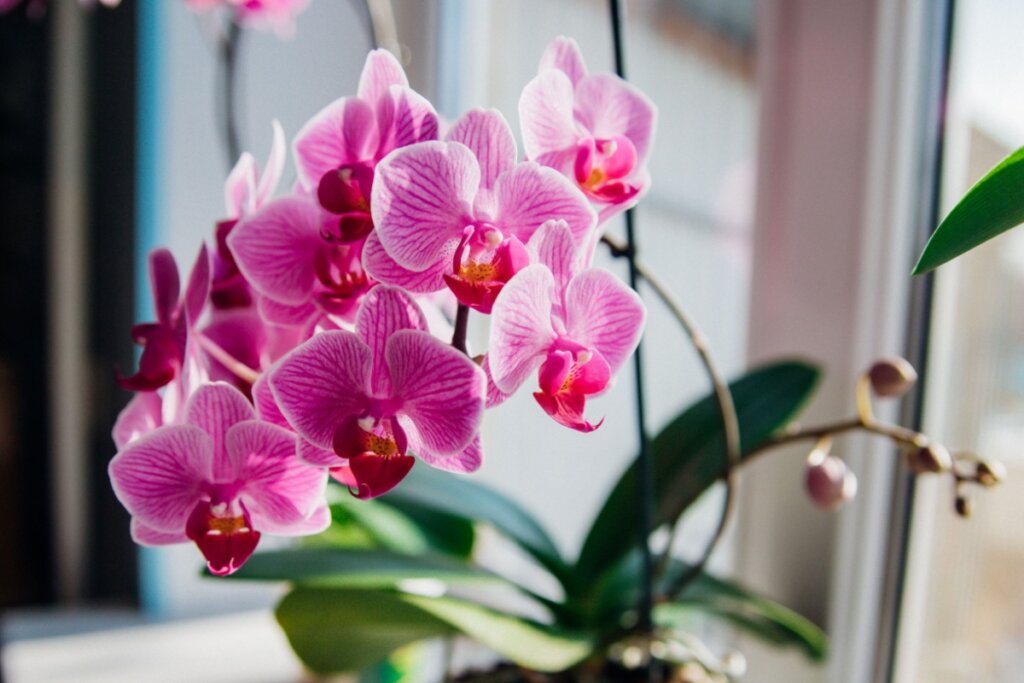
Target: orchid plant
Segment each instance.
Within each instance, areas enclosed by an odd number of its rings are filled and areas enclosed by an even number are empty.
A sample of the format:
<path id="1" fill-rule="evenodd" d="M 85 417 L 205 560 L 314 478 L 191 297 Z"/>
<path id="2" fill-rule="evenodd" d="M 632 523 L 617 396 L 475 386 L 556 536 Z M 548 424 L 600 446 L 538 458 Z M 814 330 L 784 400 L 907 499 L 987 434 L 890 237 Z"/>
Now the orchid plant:
<path id="1" fill-rule="evenodd" d="M 501 112 L 474 108 L 449 124 L 409 84 L 399 62 L 383 49 L 369 53 L 355 95 L 337 100 L 312 117 L 292 141 L 298 183 L 278 195 L 286 157 L 284 132 L 275 121 L 267 163 L 243 153 L 226 179 L 226 218 L 216 225 L 210 250 L 203 245 L 181 291 L 179 272 L 169 251 L 153 251 L 150 266 L 156 321 L 134 327 L 133 338 L 143 347 L 137 372 L 119 381 L 135 394 L 113 428 L 118 452 L 108 468 L 114 492 L 131 515 L 131 536 L 142 545 L 194 542 L 212 574 L 293 583 L 276 614 L 298 656 L 317 673 L 401 665 L 393 653 L 421 640 L 463 634 L 491 647 L 513 663 L 506 681 L 526 670 L 588 680 L 655 669 L 722 681 L 741 672 L 737 658 L 714 654 L 688 633 L 697 612 L 720 617 L 773 643 L 798 645 L 813 659 L 825 655 L 825 637 L 815 625 L 784 607 L 704 571 L 706 556 L 691 566 L 674 559 L 667 548 L 652 571 L 634 529 L 671 528 L 704 491 L 761 452 L 802 439 L 817 439 L 806 473 L 811 500 L 830 509 L 853 497 L 853 474 L 828 451 L 833 436 L 856 428 L 886 436 L 906 451 L 915 472 L 952 473 L 958 486 L 999 481 L 999 466 L 975 457 L 954 457 L 919 433 L 878 422 L 871 412 L 871 397 L 897 396 L 912 384 L 912 368 L 885 360 L 866 373 L 859 387 L 857 418 L 816 428 L 787 428 L 817 382 L 816 368 L 787 361 L 760 368 L 727 386 L 699 344 L 715 389 L 650 440 L 652 520 L 644 528 L 637 494 L 640 460 L 624 474 L 595 519 L 577 560 L 565 558 L 539 523 L 516 503 L 462 475 L 478 470 L 486 451 L 479 434 L 486 411 L 531 384 L 539 418 L 585 433 L 613 427 L 588 411 L 587 399 L 605 392 L 639 344 L 647 311 L 638 293 L 592 261 L 599 244 L 636 262 L 632 248 L 603 235 L 609 220 L 639 203 L 651 183 L 646 163 L 656 130 L 656 108 L 646 96 L 614 74 L 590 73 L 574 40 L 561 37 L 549 46 L 519 102 L 523 157 Z M 523 551 L 560 587 L 551 595 L 505 576 L 472 554 L 478 525 L 488 524 Z M 466 340 L 469 315 L 489 316 L 489 344 L 471 356 Z M 262 534 L 311 537 L 297 549 L 255 553 Z M 693 325 L 649 271 L 640 271 L 689 331 Z M 518 597 L 510 608 L 480 586 L 500 588 Z M 301 7 L 301 3 L 225 3 L 240 8 Z M 637 607 L 646 580 L 654 608 Z"/>

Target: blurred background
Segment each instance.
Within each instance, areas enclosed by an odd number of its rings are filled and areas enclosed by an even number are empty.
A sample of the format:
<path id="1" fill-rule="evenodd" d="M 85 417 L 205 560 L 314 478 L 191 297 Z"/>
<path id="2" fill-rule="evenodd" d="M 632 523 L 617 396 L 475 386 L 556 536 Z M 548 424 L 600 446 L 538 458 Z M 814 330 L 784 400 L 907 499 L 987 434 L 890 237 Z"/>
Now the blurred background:
<path id="1" fill-rule="evenodd" d="M 834 639 L 831 660 L 822 668 L 719 631 L 714 637 L 739 646 L 750 659 L 750 680 L 965 683 L 1018 681 L 1024 658 L 1024 596 L 1019 443 L 1024 435 L 1024 309 L 1024 233 L 1011 232 L 926 279 L 907 275 L 932 226 L 979 176 L 1024 141 L 1023 7 L 1012 0 L 759 0 L 630 0 L 626 38 L 628 74 L 660 107 L 659 129 L 649 165 L 655 184 L 638 211 L 639 251 L 693 313 L 727 375 L 779 355 L 809 357 L 828 373 L 808 422 L 852 414 L 855 376 L 880 354 L 904 354 L 925 372 L 919 392 L 886 415 L 922 429 L 954 448 L 980 451 L 1009 465 L 1010 484 L 979 500 L 973 522 L 956 519 L 946 481 L 912 483 L 887 445 L 855 438 L 839 444 L 862 482 L 859 497 L 838 514 L 819 513 L 803 496 L 801 451 L 764 458 L 741 477 L 739 514 L 713 565 L 824 624 Z M 129 397 L 114 381 L 114 368 L 132 368 L 131 323 L 150 318 L 145 255 L 162 243 L 188 264 L 224 213 L 223 180 L 230 167 L 220 129 L 216 24 L 178 0 L 124 0 L 116 9 L 84 8 L 71 0 L 35 0 L 0 15 L 0 522 L 0 635 L 3 681 L 296 680 L 302 675 L 267 613 L 280 589 L 201 580 L 194 548 L 136 549 L 106 477 L 114 419 Z M 290 139 L 321 107 L 354 91 L 373 34 L 368 17 L 383 11 L 412 85 L 451 120 L 473 105 L 499 108 L 518 131 L 517 99 L 550 39 L 565 34 L 578 40 L 591 71 L 612 69 L 609 11 L 602 0 L 311 0 L 290 37 L 245 29 L 239 47 L 239 131 L 243 148 L 264 160 L 276 117 Z M 541 417 L 529 396 L 521 395 L 487 415 L 482 479 L 521 501 L 542 519 L 569 557 L 577 552 L 590 519 L 636 449 L 631 377 L 625 372 L 614 389 L 594 405 L 608 419 L 597 438 L 574 434 Z M 700 367 L 667 313 L 653 305 L 645 343 L 652 431 L 707 390 Z M 687 520 L 679 554 L 695 556 L 716 525 L 721 493 L 714 490 Z M 478 347 L 486 344 L 486 327 L 472 330 Z"/>

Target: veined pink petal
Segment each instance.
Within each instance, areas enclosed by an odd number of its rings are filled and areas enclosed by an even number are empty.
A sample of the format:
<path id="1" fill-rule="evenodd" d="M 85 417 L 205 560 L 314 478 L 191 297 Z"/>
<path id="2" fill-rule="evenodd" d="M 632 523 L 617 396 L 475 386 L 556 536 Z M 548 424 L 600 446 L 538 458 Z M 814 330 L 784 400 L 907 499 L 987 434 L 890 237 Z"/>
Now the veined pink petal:
<path id="1" fill-rule="evenodd" d="M 382 158 L 395 149 L 420 142 L 438 140 L 438 122 L 436 113 L 429 101 L 409 88 L 397 86 L 391 86 L 386 96 L 378 101 L 377 116 L 377 124 L 380 132 L 376 158 Z"/>
<path id="2" fill-rule="evenodd" d="M 481 367 L 487 379 L 485 408 L 488 409 L 495 407 L 501 404 L 509 398 L 511 394 L 502 391 L 495 385 L 489 363 L 489 354 L 484 356 Z"/>
<path id="3" fill-rule="evenodd" d="M 314 467 L 331 468 L 335 468 L 345 463 L 344 460 L 332 450 L 321 448 L 299 437 L 299 447 L 298 452 L 300 460 Z"/>
<path id="4" fill-rule="evenodd" d="M 135 543 L 145 546 L 156 546 L 188 542 L 189 540 L 185 532 L 184 527 L 179 531 L 170 532 L 157 530 L 147 526 L 134 517 L 130 521 L 130 531 L 132 539 Z"/>
<path id="5" fill-rule="evenodd" d="M 391 152 L 376 168 L 371 201 L 372 216 L 381 243 L 389 255 L 402 267 L 418 271 L 426 270 L 442 258 L 443 250 L 450 241 L 457 243 L 470 220 L 469 212 L 480 181 L 480 171 L 475 157 L 467 147 L 458 143 L 425 142 Z"/>
<path id="6" fill-rule="evenodd" d="M 368 54 L 360 77 L 356 97 L 375 107 L 378 101 L 389 89 L 391 85 L 409 86 L 407 78 L 401 65 L 392 53 L 384 49 L 375 49 Z"/>
<path id="7" fill-rule="evenodd" d="M 371 158 L 378 148 L 379 143 L 375 111 L 368 103 L 356 98 L 342 98 L 330 104 L 318 113 L 300 130 L 293 143 L 296 166 L 300 182 L 306 190 L 315 191 L 323 175 L 343 165 L 351 164 Z"/>
<path id="8" fill-rule="evenodd" d="M 414 293 L 427 293 L 439 291 L 445 288 L 444 274 L 450 270 L 454 244 L 442 249 L 442 257 L 423 271 L 413 271 L 401 266 L 387 254 L 380 242 L 376 232 L 372 232 L 367 238 L 362 251 L 362 264 L 366 271 L 372 278 L 381 282 L 397 286 Z"/>
<path id="9" fill-rule="evenodd" d="M 531 238 L 527 245 L 533 262 L 546 265 L 554 276 L 555 287 L 557 292 L 564 292 L 569 282 L 576 273 L 577 269 L 577 247 L 568 224 L 560 220 L 552 220 L 544 223 Z"/>
<path id="10" fill-rule="evenodd" d="M 162 398 L 154 391 L 143 391 L 136 394 L 119 414 L 112 431 L 112 436 L 117 449 L 121 450 L 129 443 L 162 425 Z"/>
<path id="11" fill-rule="evenodd" d="M 499 175 L 512 169 L 516 162 L 516 145 L 510 128 L 502 115 L 497 110 L 472 109 L 458 119 L 446 136 L 446 141 L 462 143 L 472 151 L 478 160 L 481 172 L 480 187 L 487 189 L 493 187 Z"/>
<path id="12" fill-rule="evenodd" d="M 479 429 L 484 407 L 486 381 L 480 368 L 461 352 L 424 332 L 409 330 L 399 330 L 388 339 L 385 353 L 393 384 L 393 396 L 401 402 L 401 412 L 414 423 L 425 447 L 438 456 L 452 455 L 466 448 Z"/>
<path id="13" fill-rule="evenodd" d="M 611 74 L 595 74 L 584 77 L 577 85 L 575 92 L 575 117 L 595 138 L 608 139 L 621 135 L 629 139 L 633 144 L 641 162 L 645 159 L 649 150 L 656 121 L 656 108 L 644 94 L 631 85 Z"/>
<path id="14" fill-rule="evenodd" d="M 469 473 L 477 471 L 481 466 L 483 452 L 479 435 L 477 435 L 466 448 L 455 454 L 447 456 L 437 456 L 425 449 L 415 451 L 419 458 L 433 467 L 450 472 Z"/>
<path id="15" fill-rule="evenodd" d="M 243 500 L 257 530 L 276 534 L 304 520 L 324 499 L 327 471 L 302 463 L 297 456 L 297 437 L 291 431 L 263 422 L 252 420 L 236 424 L 227 433 L 227 451 L 236 468 L 238 479 L 244 482 L 242 492 Z"/>
<path id="16" fill-rule="evenodd" d="M 251 420 L 255 417 L 254 410 L 243 394 L 232 386 L 223 382 L 200 386 L 185 405 L 185 423 L 198 427 L 211 437 L 213 445 L 212 475 L 215 482 L 233 481 L 238 475 L 235 464 L 231 460 L 226 449 L 226 434 L 232 426 L 242 421 Z"/>
<path id="17" fill-rule="evenodd" d="M 311 535 L 321 533 L 329 527 L 332 520 L 329 506 L 325 502 L 313 510 L 308 517 L 300 521 L 273 533 L 280 535 L 288 536 Z"/>
<path id="18" fill-rule="evenodd" d="M 253 308 L 228 310 L 220 313 L 197 333 L 204 343 L 211 343 L 243 365 L 257 372 L 260 371 L 267 340 L 268 327 Z M 250 390 L 250 383 L 248 379 L 240 377 L 233 369 L 223 364 L 217 356 L 210 355 L 208 362 L 209 373 L 211 381 L 224 381 L 246 392 Z"/>
<path id="19" fill-rule="evenodd" d="M 635 349 L 643 330 L 646 314 L 645 306 L 637 294 L 612 274 L 603 270 L 594 268 L 585 271 L 572 280 L 565 294 L 567 336 L 580 344 L 597 349 L 604 357 L 614 374 Z"/>
<path id="20" fill-rule="evenodd" d="M 596 214 L 583 193 L 567 178 L 556 171 L 531 162 L 523 162 L 499 178 L 496 187 L 499 208 L 497 221 L 506 235 L 515 235 L 525 244 L 541 224 L 551 220 L 562 220 L 567 223 L 577 244 L 584 244 L 596 224 Z"/>
<path id="21" fill-rule="evenodd" d="M 272 202 L 258 212 L 242 219 L 228 237 L 227 242 L 243 275 L 258 292 L 279 302 L 294 305 L 305 303 L 313 289 L 315 275 L 313 267 L 314 256 L 321 247 L 320 224 L 320 211 L 313 202 L 295 197 L 287 197 Z"/>
<path id="22" fill-rule="evenodd" d="M 173 425 L 160 428 L 132 442 L 111 460 L 108 470 L 114 492 L 120 502 L 140 523 L 157 531 L 172 532 L 184 531 L 187 520 L 201 494 L 201 484 L 210 477 L 213 452 L 213 439 L 199 428 L 191 425 Z"/>
<path id="23" fill-rule="evenodd" d="M 260 420 L 278 426 L 291 429 L 278 408 L 269 385 L 268 373 L 263 373 L 252 386 L 252 396 L 256 417 Z"/>
<path id="24" fill-rule="evenodd" d="M 382 285 L 372 289 L 366 296 L 356 316 L 356 332 L 372 351 L 373 360 L 371 376 L 371 391 L 378 396 L 391 394 L 391 381 L 385 358 L 385 346 L 390 336 L 396 331 L 405 329 L 426 330 L 426 321 L 417 304 L 403 291 L 394 287 Z"/>
<path id="25" fill-rule="evenodd" d="M 492 311 L 492 315 L 488 361 L 495 386 L 506 394 L 513 394 L 543 361 L 549 348 L 558 337 L 551 323 L 552 306 L 556 296 L 554 279 L 549 268 L 540 264 L 534 264 L 522 270 L 506 284 Z"/>
<path id="26" fill-rule="evenodd" d="M 278 408 L 298 434 L 320 448 L 332 449 L 334 431 L 345 418 L 363 413 L 365 406 L 371 368 L 371 350 L 356 334 L 345 331 L 328 331 L 317 335 L 284 357 L 270 374 L 269 380 Z"/>
<path id="27" fill-rule="evenodd" d="M 180 281 L 176 262 L 170 251 L 164 248 L 160 248 L 152 251 L 149 256 L 149 271 L 151 287 L 157 319 L 162 326 L 169 328 L 173 327 L 175 314 L 178 304 L 180 293 Z"/>
<path id="28" fill-rule="evenodd" d="M 574 39 L 563 36 L 559 36 L 547 47 L 541 58 L 539 72 L 543 73 L 546 69 L 556 69 L 566 74 L 574 86 L 588 73 L 578 45 Z"/>
<path id="29" fill-rule="evenodd" d="M 312 301 L 307 301 L 297 304 L 289 304 L 278 302 L 266 296 L 257 296 L 257 309 L 261 317 L 271 325 L 289 327 L 305 327 L 311 324 L 312 319 L 319 315 L 319 310 Z"/>
<path id="30" fill-rule="evenodd" d="M 519 99 L 519 111 L 525 154 L 528 159 L 553 167 L 563 172 L 568 169 L 564 167 L 575 155 L 575 150 L 580 134 L 574 119 L 573 104 L 574 99 L 573 84 L 568 76 L 560 70 L 545 70 L 529 82 L 524 89 Z"/>

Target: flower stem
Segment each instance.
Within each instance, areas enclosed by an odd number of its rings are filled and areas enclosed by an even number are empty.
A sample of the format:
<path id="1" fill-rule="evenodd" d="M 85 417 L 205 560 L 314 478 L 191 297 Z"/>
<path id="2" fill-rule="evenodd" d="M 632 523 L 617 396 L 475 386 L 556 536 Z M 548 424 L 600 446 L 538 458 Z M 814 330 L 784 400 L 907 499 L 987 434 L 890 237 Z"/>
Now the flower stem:
<path id="1" fill-rule="evenodd" d="M 469 309 L 465 304 L 459 303 L 457 309 L 451 346 L 468 355 L 466 339 L 468 327 Z"/>
<path id="2" fill-rule="evenodd" d="M 219 116 L 221 120 L 223 140 L 227 157 L 227 165 L 229 170 L 235 165 L 241 153 L 241 146 L 237 123 L 237 62 L 239 45 L 242 33 L 238 23 L 233 19 L 229 22 L 226 32 L 220 39 L 218 47 L 220 84 Z"/>
<path id="3" fill-rule="evenodd" d="M 196 333 L 195 337 L 200 345 L 207 353 L 240 379 L 250 384 L 254 384 L 258 380 L 260 373 L 239 360 L 225 350 L 210 338 L 200 333 Z"/>

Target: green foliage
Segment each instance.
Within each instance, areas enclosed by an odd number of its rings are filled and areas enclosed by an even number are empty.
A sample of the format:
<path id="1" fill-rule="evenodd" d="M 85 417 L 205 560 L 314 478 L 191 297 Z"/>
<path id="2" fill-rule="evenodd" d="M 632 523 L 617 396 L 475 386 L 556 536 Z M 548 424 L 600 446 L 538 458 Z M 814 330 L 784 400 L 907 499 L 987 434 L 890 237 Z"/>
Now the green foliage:
<path id="1" fill-rule="evenodd" d="M 914 275 L 928 272 L 996 236 L 1024 222 L 1024 148 L 1020 148 L 1002 161 L 979 181 L 957 204 L 932 235 L 913 271 Z"/>
<path id="2" fill-rule="evenodd" d="M 481 642 L 519 665 L 542 672 L 570 669 L 625 633 L 624 618 L 637 603 L 641 563 L 635 540 L 635 464 L 624 473 L 595 521 L 576 566 L 568 565 L 547 533 L 530 514 L 513 501 L 471 479 L 417 466 L 400 488 L 374 501 L 343 500 L 332 507 L 334 525 L 317 547 L 257 554 L 235 575 L 238 579 L 289 580 L 296 586 L 278 606 L 277 617 L 297 654 L 312 670 L 323 673 L 363 670 L 367 680 L 390 680 L 402 670 L 398 659 L 388 659 L 395 650 L 426 639 L 462 634 Z M 658 525 L 674 521 L 725 473 L 722 422 L 712 395 L 688 408 L 653 439 Z M 702 574 L 677 598 L 659 606 L 654 617 L 660 626 L 679 629 L 696 613 L 723 619 L 770 643 L 796 645 L 814 660 L 824 656 L 827 640 L 816 626 L 791 610 L 727 581 Z M 802 406 L 817 382 L 818 370 L 801 362 L 783 362 L 757 369 L 732 384 L 745 455 L 783 427 Z M 541 597 L 474 564 L 470 556 L 476 523 L 486 523 L 517 545 L 562 584 L 565 596 L 558 600 Z M 545 623 L 441 592 L 469 585 L 510 589 L 550 615 Z M 659 580 L 661 592 L 687 565 L 673 561 Z"/>

